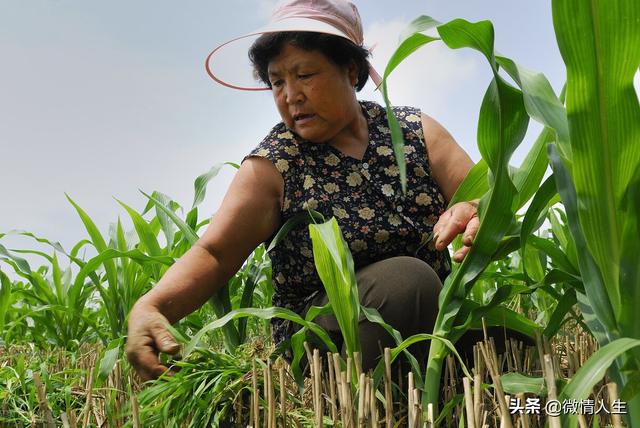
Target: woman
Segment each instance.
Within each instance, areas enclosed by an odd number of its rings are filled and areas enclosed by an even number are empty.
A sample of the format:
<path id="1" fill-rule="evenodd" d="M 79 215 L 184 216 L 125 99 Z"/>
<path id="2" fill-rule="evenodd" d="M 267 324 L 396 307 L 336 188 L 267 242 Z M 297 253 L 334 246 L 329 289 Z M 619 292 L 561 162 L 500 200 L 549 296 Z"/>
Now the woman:
<path id="1" fill-rule="evenodd" d="M 179 348 L 165 327 L 194 311 L 230 279 L 257 245 L 270 239 L 288 218 L 309 208 L 337 218 L 353 254 L 361 303 L 379 310 L 384 319 L 406 336 L 420 332 L 431 332 L 437 311 L 437 295 L 449 268 L 443 251 L 456 235 L 462 232 L 465 247 L 453 256 L 459 262 L 467 252 L 478 227 L 475 203 L 461 203 L 443 211 L 473 163 L 439 123 L 414 108 L 396 108 L 396 114 L 404 130 L 408 185 L 407 194 L 401 192 L 384 109 L 374 103 L 357 101 L 356 95 L 372 72 L 367 60 L 368 53 L 362 46 L 362 28 L 356 6 L 344 0 L 293 0 L 276 10 L 271 25 L 253 45 L 250 54 L 256 75 L 271 91 L 282 122 L 245 158 L 218 211 L 202 238 L 168 270 L 159 283 L 136 303 L 130 315 L 127 355 L 143 379 L 155 378 L 167 369 L 159 363 L 158 352 L 176 353 Z M 327 303 L 314 267 L 307 227 L 301 227 L 289 233 L 270 255 L 273 263 L 274 305 L 288 307 L 303 315 L 309 306 Z M 381 349 L 394 343 L 380 327 L 361 321 L 363 368 L 372 368 Z M 293 327 L 283 322 L 274 323 L 274 338 L 278 343 L 291 335 Z M 340 343 L 340 335 L 334 317 L 326 317 L 316 320 Z"/>

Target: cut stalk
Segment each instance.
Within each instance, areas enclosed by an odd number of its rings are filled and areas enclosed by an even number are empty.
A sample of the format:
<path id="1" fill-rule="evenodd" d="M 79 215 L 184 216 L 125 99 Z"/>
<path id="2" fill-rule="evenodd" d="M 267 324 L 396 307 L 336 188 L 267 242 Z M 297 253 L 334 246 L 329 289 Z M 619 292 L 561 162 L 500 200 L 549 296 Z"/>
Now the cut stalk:
<path id="1" fill-rule="evenodd" d="M 548 398 L 550 400 L 557 400 L 557 394 L 555 378 L 555 371 L 553 366 L 552 357 L 546 353 L 544 356 L 544 367 L 546 386 L 547 384 Z M 560 428 L 561 426 L 559 417 L 554 415 L 549 415 L 548 418 L 549 426 L 552 428 Z"/>
<path id="2" fill-rule="evenodd" d="M 331 353 L 327 353 L 328 370 L 329 384 L 329 388 L 330 394 L 329 394 L 331 409 L 331 413 L 332 419 L 335 423 L 338 418 L 338 413 L 336 399 L 336 390 L 335 373 L 333 359 Z"/>
<path id="3" fill-rule="evenodd" d="M 468 377 L 464 377 L 463 380 L 464 396 L 466 415 L 468 426 L 468 428 L 475 428 L 475 421 L 474 404 L 473 395 L 471 387 L 471 381 Z"/>
<path id="4" fill-rule="evenodd" d="M 390 348 L 384 348 L 384 359 L 385 365 L 384 380 L 385 408 L 385 424 L 386 428 L 391 428 L 393 421 L 393 404 L 391 384 L 391 371 L 390 352 Z"/>

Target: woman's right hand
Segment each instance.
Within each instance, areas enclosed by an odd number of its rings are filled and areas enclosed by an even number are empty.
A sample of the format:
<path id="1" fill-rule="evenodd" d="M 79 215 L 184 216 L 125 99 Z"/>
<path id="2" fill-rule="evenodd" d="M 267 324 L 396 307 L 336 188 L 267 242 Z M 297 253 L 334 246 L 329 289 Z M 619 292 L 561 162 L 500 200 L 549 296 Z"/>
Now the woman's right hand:
<path id="1" fill-rule="evenodd" d="M 285 181 L 270 160 L 249 157 L 243 164 L 233 180 L 221 206 L 202 237 L 181 257 L 170 267 L 157 284 L 135 304 L 130 314 L 126 350 L 129 361 L 142 378 L 147 380 L 156 378 L 169 369 L 159 361 L 159 352 L 170 354 L 178 353 L 179 347 L 167 328 L 201 306 L 235 274 L 256 247 L 273 235 L 280 223 L 281 217 L 281 204 Z"/>
<path id="2" fill-rule="evenodd" d="M 128 326 L 128 336 L 126 346 L 126 353 L 129 361 L 144 381 L 155 379 L 168 370 L 166 366 L 160 363 L 159 352 L 170 354 L 178 354 L 180 347 L 166 327 L 170 323 L 158 310 L 152 307 L 134 307 L 130 314 Z"/>

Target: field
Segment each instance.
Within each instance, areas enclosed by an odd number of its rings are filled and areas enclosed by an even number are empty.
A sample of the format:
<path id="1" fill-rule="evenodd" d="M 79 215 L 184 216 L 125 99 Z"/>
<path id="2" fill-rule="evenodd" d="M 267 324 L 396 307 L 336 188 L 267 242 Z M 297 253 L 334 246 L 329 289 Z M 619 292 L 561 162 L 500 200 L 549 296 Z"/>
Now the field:
<path id="1" fill-rule="evenodd" d="M 198 207 L 221 164 L 196 179 L 191 207 L 184 207 L 163 192 L 142 193 L 148 205 L 140 213 L 118 200 L 134 226 L 128 231 L 119 219 L 103 234 L 77 202 L 67 197 L 84 225 L 88 236 L 70 249 L 27 232 L 6 232 L 33 239 L 34 248 L 10 249 L 0 244 L 0 422 L 4 426 L 322 426 L 366 427 L 385 426 L 549 427 L 640 426 L 640 321 L 635 308 L 640 299 L 640 104 L 632 82 L 640 64 L 640 8 L 631 0 L 585 2 L 554 0 L 552 7 L 558 44 L 568 71 L 563 93 L 556 95 L 544 75 L 524 68 L 494 51 L 492 23 L 455 20 L 442 24 L 424 15 L 412 22 L 384 74 L 385 78 L 410 54 L 427 43 L 443 43 L 451 49 L 472 48 L 485 57 L 493 75 L 480 109 L 478 144 L 482 156 L 450 203 L 480 198 L 480 228 L 471 251 L 445 281 L 434 332 L 403 338 L 372 309 L 359 306 L 351 256 L 335 219 L 318 220 L 317 212 L 302 213 L 283 227 L 270 246 L 292 227 L 308 227 L 312 238 L 315 263 L 330 300 L 325 308 L 315 308 L 305 318 L 270 303 L 273 292 L 268 247 L 260 245 L 226 287 L 205 306 L 171 328 L 183 348 L 180 356 L 162 356 L 175 370 L 150 385 L 142 385 L 123 355 L 128 314 L 135 301 L 155 284 L 172 264 L 192 246 L 210 220 L 199 218 Z M 372 373 L 361 373 L 356 324 L 361 314 L 383 326 L 397 340 Z M 485 329 L 504 325 L 530 338 L 532 347 L 510 340 L 501 351 L 487 336 L 472 349 L 455 349 L 455 344 L 469 328 Z M 294 362 L 288 365 L 270 341 L 270 319 L 285 318 L 303 326 L 291 340 Z M 313 318 L 332 310 L 342 326 L 347 350 L 343 356 Z M 510 156 L 522 141 L 531 118 L 545 127 L 520 167 L 509 165 Z M 391 115 L 390 124 L 401 180 L 405 179 L 401 131 Z M 431 340 L 428 361 L 419 363 L 407 349 L 412 343 Z M 323 340 L 331 353 L 322 355 L 306 344 L 310 331 Z M 389 109 L 393 91 L 384 84 L 381 89 Z M 40 266 L 30 265 L 23 254 L 40 258 Z"/>

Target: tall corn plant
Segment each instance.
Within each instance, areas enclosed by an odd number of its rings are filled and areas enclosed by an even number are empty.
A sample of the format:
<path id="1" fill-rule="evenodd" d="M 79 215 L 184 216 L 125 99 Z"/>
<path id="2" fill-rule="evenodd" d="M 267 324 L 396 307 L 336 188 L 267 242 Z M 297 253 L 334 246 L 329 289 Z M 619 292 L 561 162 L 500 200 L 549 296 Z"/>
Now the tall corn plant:
<path id="1" fill-rule="evenodd" d="M 571 153 L 564 153 L 551 146 L 549 153 L 558 189 L 565 206 L 572 234 L 580 253 L 580 267 L 585 284 L 585 293 L 579 298 L 587 313 L 595 314 L 587 323 L 601 344 L 631 338 L 640 344 L 640 321 L 635 306 L 640 300 L 640 106 L 632 81 L 640 65 L 640 6 L 633 0 L 574 2 L 553 0 L 554 25 L 559 48 L 567 68 L 567 99 L 566 104 L 571 143 Z M 640 396 L 632 392 L 640 380 L 640 351 L 636 347 L 621 356 L 610 371 L 622 390 L 623 398 L 630 400 L 628 422 L 637 424 L 640 420 Z"/>
<path id="2" fill-rule="evenodd" d="M 412 22 L 405 38 L 389 63 L 384 78 L 409 54 L 429 42 L 440 39 L 451 48 L 469 47 L 480 51 L 488 61 L 494 76 L 482 104 L 478 129 L 478 144 L 483 160 L 474 167 L 454 199 L 463 200 L 487 188 L 479 208 L 481 223 L 472 251 L 447 280 L 440 299 L 440 309 L 434 333 L 455 339 L 457 335 L 454 325 L 461 314 L 472 284 L 498 250 L 514 221 L 514 213 L 535 193 L 524 223 L 520 225 L 520 239 L 524 250 L 539 213 L 557 192 L 550 180 L 536 190 L 540 182 L 539 167 L 544 171 L 547 161 L 538 161 L 547 145 L 557 190 L 563 201 L 576 251 L 582 283 L 575 287 L 587 325 L 605 348 L 589 363 L 589 370 L 581 370 L 563 391 L 564 396 L 579 398 L 586 395 L 616 357 L 640 343 L 640 321 L 633 314 L 633 306 L 640 296 L 638 208 L 640 204 L 640 109 L 632 80 L 640 62 L 640 8 L 631 0 L 621 0 L 612 2 L 555 0 L 553 4 L 554 24 L 559 46 L 567 68 L 567 109 L 562 105 L 543 76 L 524 69 L 509 59 L 495 54 L 493 46 L 493 27 L 489 21 L 474 23 L 458 20 L 441 25 L 427 16 Z M 639 421 L 638 404 L 630 386 L 638 382 L 639 355 L 629 351 L 615 363 L 611 373 L 631 401 L 629 421 Z M 534 162 L 526 162 L 516 173 L 509 173 L 507 161 L 526 130 L 528 115 L 546 126 L 530 155 Z M 437 403 L 438 386 L 445 350 L 440 343 L 433 343 L 429 357 L 424 402 Z M 390 123 L 395 147 L 401 147 L 402 140 L 396 120 L 390 114 Z M 499 74 L 499 67 L 512 77 L 518 88 L 509 85 Z M 435 27 L 439 37 L 427 36 L 421 32 Z M 486 169 L 491 170 L 489 187 L 484 182 Z M 390 111 L 385 83 L 382 93 Z M 403 172 L 404 158 L 397 156 Z"/>
<path id="3" fill-rule="evenodd" d="M 43 346 L 50 343 L 69 349 L 75 349 L 85 339 L 96 337 L 107 340 L 100 327 L 100 315 L 98 311 L 90 310 L 87 306 L 95 301 L 92 297 L 94 290 L 94 283 L 83 284 L 81 289 L 74 289 L 71 266 L 63 270 L 57 255 L 62 252 L 72 261 L 82 264 L 75 254 L 76 248 L 68 255 L 58 243 L 52 243 L 27 232 L 16 232 L 52 246 L 55 250 L 52 255 L 36 250 L 9 250 L 0 244 L 0 260 L 12 267 L 16 274 L 27 281 L 23 283 L 19 282 L 12 283 L 4 273 L 0 273 L 2 281 L 2 293 L 0 293 L 0 327 L 3 318 L 9 321 L 2 331 L 3 340 L 10 344 L 18 339 L 17 333 L 28 334 L 30 340 Z M 32 270 L 28 262 L 15 253 L 25 253 L 38 255 L 49 263 Z M 25 330 L 28 320 L 33 322 L 33 328 Z M 97 276 L 93 275 L 91 280 L 98 282 Z M 70 293 L 75 290 L 75 295 Z"/>
<path id="4" fill-rule="evenodd" d="M 343 337 L 348 357 L 353 358 L 353 352 L 360 352 L 360 343 L 358 329 L 360 306 L 353 259 L 343 238 L 335 217 L 324 223 L 308 225 L 312 242 L 315 265 L 326 292 Z"/>

